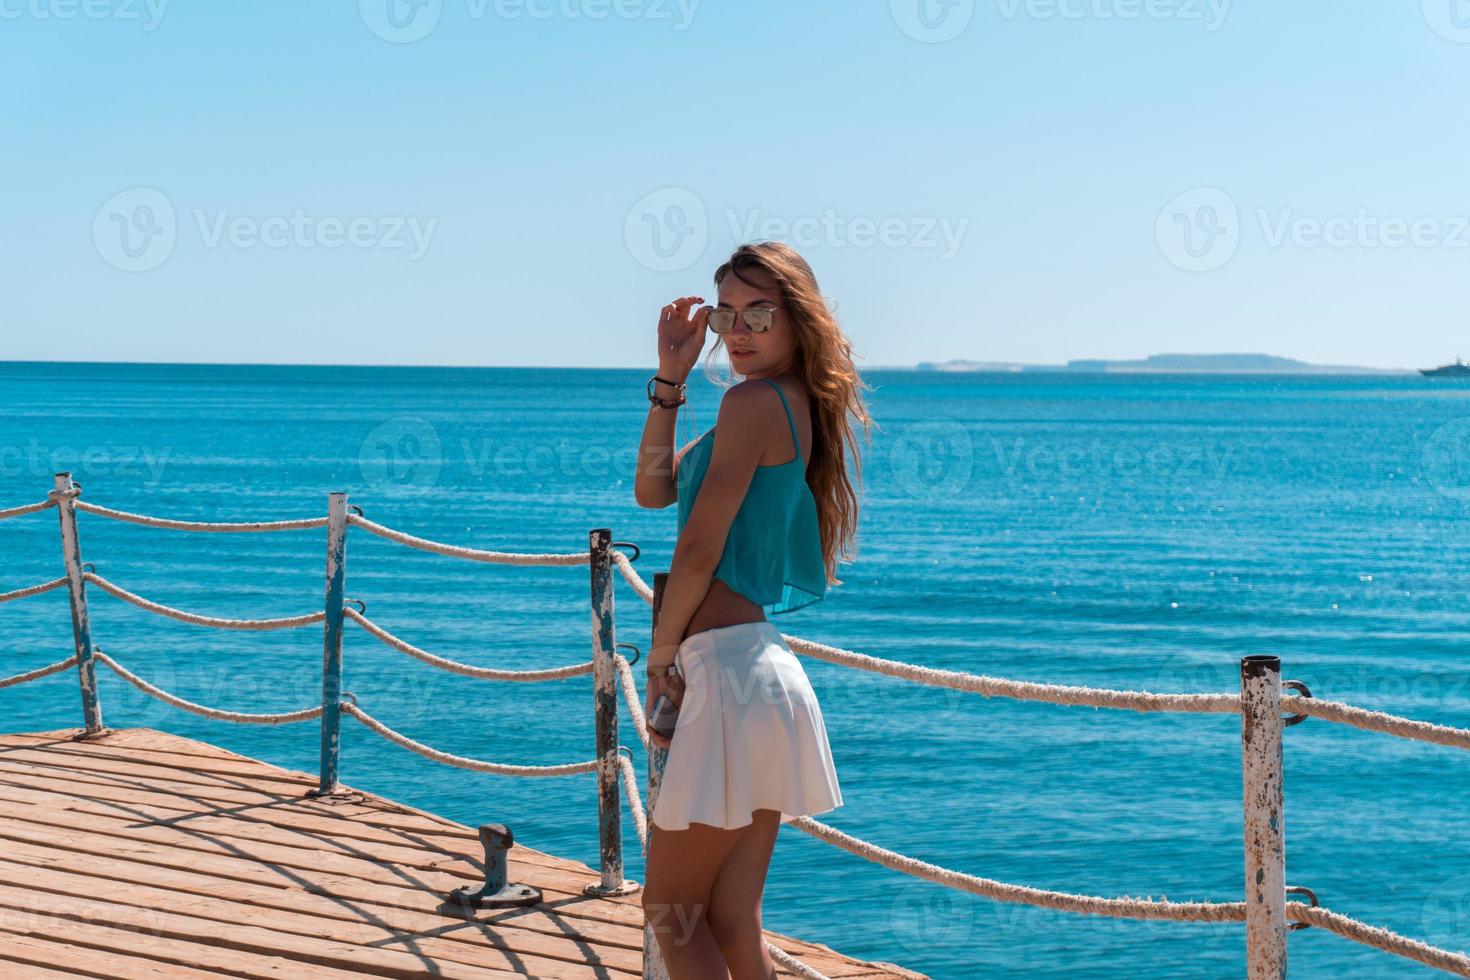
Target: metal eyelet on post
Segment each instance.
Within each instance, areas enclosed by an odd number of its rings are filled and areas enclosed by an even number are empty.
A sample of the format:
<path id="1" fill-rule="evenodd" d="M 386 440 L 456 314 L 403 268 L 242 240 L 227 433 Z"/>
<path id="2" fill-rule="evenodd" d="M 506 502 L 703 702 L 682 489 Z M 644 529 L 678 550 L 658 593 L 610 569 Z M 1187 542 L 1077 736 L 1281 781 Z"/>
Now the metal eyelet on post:
<path id="1" fill-rule="evenodd" d="M 616 642 L 615 648 L 625 647 L 634 650 L 634 655 L 628 662 L 630 666 L 636 664 L 641 657 L 641 650 L 635 644 L 627 642 Z"/>
<path id="2" fill-rule="evenodd" d="M 1283 890 L 1288 894 L 1294 893 L 1305 894 L 1309 899 L 1309 905 L 1314 908 L 1319 907 L 1319 901 L 1314 891 L 1304 886 L 1288 886 Z M 1300 922 L 1296 922 L 1288 925 L 1288 931 L 1294 931 L 1312 927 L 1310 923 Z"/>
<path id="3" fill-rule="evenodd" d="M 365 616 L 366 612 L 366 604 L 364 600 L 353 598 L 343 600 L 344 605 L 355 604 L 359 607 L 358 611 L 360 615 Z"/>
<path id="4" fill-rule="evenodd" d="M 1305 683 L 1294 680 L 1286 680 L 1281 682 L 1283 687 L 1297 690 L 1303 697 L 1312 698 L 1311 692 Z M 1283 728 L 1298 724 L 1310 717 L 1305 714 L 1297 714 L 1283 719 Z"/>
<path id="5" fill-rule="evenodd" d="M 632 548 L 634 553 L 629 559 L 630 562 L 636 562 L 641 555 L 641 549 L 635 543 L 629 542 L 614 541 L 610 545 L 611 548 Z"/>
<path id="6" fill-rule="evenodd" d="M 349 504 L 346 509 L 351 512 L 355 512 L 359 517 L 365 517 L 363 510 L 358 506 L 353 504 Z"/>

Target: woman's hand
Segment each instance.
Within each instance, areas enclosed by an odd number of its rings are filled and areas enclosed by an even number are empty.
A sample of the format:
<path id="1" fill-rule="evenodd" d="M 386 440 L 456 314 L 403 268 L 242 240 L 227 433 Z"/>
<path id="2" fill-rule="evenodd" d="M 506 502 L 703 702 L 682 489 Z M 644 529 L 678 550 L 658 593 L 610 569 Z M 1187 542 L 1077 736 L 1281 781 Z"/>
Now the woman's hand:
<path id="1" fill-rule="evenodd" d="M 652 744 L 665 749 L 670 747 L 671 739 L 660 734 L 653 729 L 649 721 L 652 717 L 653 707 L 660 695 L 666 693 L 677 707 L 681 706 L 685 687 L 685 679 L 679 674 L 670 674 L 647 677 L 647 694 L 644 707 L 645 729 Z"/>
<path id="2" fill-rule="evenodd" d="M 694 304 L 704 302 L 703 297 L 687 296 L 676 300 L 662 308 L 658 325 L 659 375 L 681 384 L 693 370 L 705 345 L 709 307 L 702 307 L 690 314 Z"/>

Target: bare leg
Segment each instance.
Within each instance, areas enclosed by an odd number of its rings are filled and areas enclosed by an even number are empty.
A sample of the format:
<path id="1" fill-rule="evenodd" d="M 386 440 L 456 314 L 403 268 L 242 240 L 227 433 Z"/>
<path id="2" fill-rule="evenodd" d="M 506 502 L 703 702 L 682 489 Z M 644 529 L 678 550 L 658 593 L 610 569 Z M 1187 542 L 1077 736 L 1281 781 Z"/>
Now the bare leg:
<path id="1" fill-rule="evenodd" d="M 708 922 L 711 891 L 717 874 L 731 852 L 751 827 L 729 830 L 693 822 L 687 830 L 667 830 L 651 824 L 642 901 L 646 921 L 653 930 L 670 980 L 724 980 L 730 976 L 725 961 Z"/>
<path id="2" fill-rule="evenodd" d="M 764 940 L 761 912 L 763 892 L 771 857 L 780 826 L 778 809 L 762 809 L 754 811 L 752 824 L 739 830 L 743 835 L 719 868 L 710 894 L 709 925 L 734 980 L 774 980 L 777 974 Z"/>

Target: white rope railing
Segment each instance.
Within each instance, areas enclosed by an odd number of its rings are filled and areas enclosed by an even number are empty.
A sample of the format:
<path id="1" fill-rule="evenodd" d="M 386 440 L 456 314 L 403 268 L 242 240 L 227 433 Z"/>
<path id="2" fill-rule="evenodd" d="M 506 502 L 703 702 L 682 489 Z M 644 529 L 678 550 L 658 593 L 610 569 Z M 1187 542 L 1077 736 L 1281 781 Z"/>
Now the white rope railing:
<path id="1" fill-rule="evenodd" d="M 873 862 L 909 875 L 996 900 L 1093 915 L 1154 920 L 1159 919 L 1214 922 L 1244 921 L 1246 908 L 1245 902 L 1173 902 L 1166 899 L 1110 898 L 1051 891 L 1002 882 L 956 871 L 899 854 L 850 835 L 805 815 L 792 820 L 790 825 L 824 841 Z"/>
<path id="2" fill-rule="evenodd" d="M 329 520 L 325 517 L 263 522 L 201 522 L 166 519 L 108 508 L 77 499 L 73 505 L 76 509 L 118 521 L 152 527 L 198 532 L 235 533 L 269 532 L 308 529 L 325 527 Z"/>
<path id="3" fill-rule="evenodd" d="M 1046 684 L 1005 679 L 956 671 L 938 669 L 865 655 L 792 636 L 782 633 L 782 637 L 794 650 L 829 662 L 924 684 L 992 696 L 1060 704 L 1146 711 L 1213 713 L 1239 713 L 1240 700 L 1238 694 L 1171 694 Z"/>
<path id="4" fill-rule="evenodd" d="M 341 711 L 355 718 L 367 727 L 386 739 L 426 758 L 448 765 L 473 771 L 503 775 L 528 776 L 536 777 L 569 775 L 595 771 L 599 765 L 596 760 L 586 762 L 547 766 L 519 765 L 488 762 L 455 755 L 427 746 L 397 732 L 378 720 L 351 701 L 342 701 Z"/>
<path id="5" fill-rule="evenodd" d="M 381 627 L 353 608 L 349 607 L 343 609 L 345 617 L 357 623 L 386 645 L 434 667 L 457 674 L 478 679 L 526 682 L 557 680 L 592 673 L 594 669 L 593 661 L 563 667 L 531 670 L 512 670 L 474 666 L 434 655 L 402 640 Z"/>
<path id="6" fill-rule="evenodd" d="M 641 577 L 633 566 L 631 560 L 624 552 L 613 550 L 611 554 L 613 562 L 628 583 L 645 602 L 651 605 L 654 600 L 654 589 Z"/>
<path id="7" fill-rule="evenodd" d="M 857 653 L 782 633 L 782 637 L 793 650 L 829 662 L 928 685 L 981 694 L 1037 702 L 1151 712 L 1239 713 L 1241 700 L 1237 694 L 1176 694 L 1043 684 L 933 668 Z M 1470 749 L 1470 729 L 1455 728 L 1373 711 L 1338 702 L 1300 696 L 1282 696 L 1282 712 L 1302 714 L 1363 729 L 1446 746 Z"/>
<path id="8" fill-rule="evenodd" d="M 43 678 L 59 672 L 77 664 L 77 656 L 73 655 L 67 659 L 23 673 L 0 679 L 0 689 L 18 685 Z"/>
<path id="9" fill-rule="evenodd" d="M 64 576 L 57 579 L 44 583 L 0 594 L 0 603 L 24 598 L 44 593 L 67 585 L 68 578 Z"/>
<path id="10" fill-rule="evenodd" d="M 618 752 L 617 762 L 621 771 L 625 793 L 638 837 L 643 851 L 646 856 L 648 841 L 648 833 L 647 818 L 637 782 L 636 772 L 631 759 Z"/>
<path id="11" fill-rule="evenodd" d="M 373 534 L 410 547 L 436 554 L 482 562 L 525 566 L 534 565 L 557 565 L 566 566 L 586 564 L 590 561 L 589 553 L 520 553 L 491 551 L 450 545 L 411 535 L 382 525 L 355 514 L 348 514 L 347 520 L 350 525 L 358 526 Z"/>
<path id="12" fill-rule="evenodd" d="M 266 714 L 229 711 L 207 707 L 184 699 L 155 686 L 127 670 L 98 648 L 93 654 L 96 660 L 105 664 L 123 679 L 142 692 L 179 709 L 207 718 L 237 723 L 274 725 L 308 720 L 320 717 L 324 711 L 320 705 L 298 711 Z"/>
<path id="13" fill-rule="evenodd" d="M 646 730 L 646 719 L 640 701 L 630 663 L 622 654 L 614 654 L 614 661 L 623 696 L 636 732 L 646 749 L 650 746 L 650 738 Z"/>
<path id="14" fill-rule="evenodd" d="M 204 616 L 183 611 L 145 599 L 92 572 L 85 572 L 82 577 L 109 594 L 151 612 L 184 622 L 227 630 L 262 631 L 300 627 L 324 621 L 326 612 L 315 612 L 293 617 L 247 620 Z"/>
<path id="15" fill-rule="evenodd" d="M 1414 960 L 1429 966 L 1462 976 L 1470 977 L 1470 958 L 1463 951 L 1453 952 L 1410 939 L 1386 929 L 1369 925 L 1322 907 L 1317 907 L 1298 902 L 1287 902 L 1286 916 L 1306 924 L 1323 928 L 1347 939 Z"/>
<path id="16" fill-rule="evenodd" d="M 1282 713 L 1299 713 L 1324 720 L 1397 737 L 1453 747 L 1470 749 L 1470 730 L 1434 724 L 1361 708 L 1344 703 L 1301 696 L 1284 696 L 1281 700 Z"/>
<path id="17" fill-rule="evenodd" d="M 57 501 L 53 496 L 46 500 L 36 503 L 0 510 L 0 520 L 7 519 L 41 511 L 56 506 Z"/>

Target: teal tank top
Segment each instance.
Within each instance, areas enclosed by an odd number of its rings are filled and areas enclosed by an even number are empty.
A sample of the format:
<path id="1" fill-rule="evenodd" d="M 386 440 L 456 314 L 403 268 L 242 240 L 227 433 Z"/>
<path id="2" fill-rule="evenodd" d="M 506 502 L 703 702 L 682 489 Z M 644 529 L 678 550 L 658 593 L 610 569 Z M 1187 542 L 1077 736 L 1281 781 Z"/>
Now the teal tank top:
<path id="1" fill-rule="evenodd" d="M 788 463 L 757 466 L 746 495 L 732 523 L 714 577 L 762 608 L 767 616 L 793 611 L 823 598 L 827 585 L 815 499 L 805 479 L 806 462 L 802 455 L 790 407 L 780 386 L 769 379 L 762 379 L 776 389 L 786 412 L 796 454 Z M 678 532 L 682 532 L 702 484 L 712 450 L 714 427 L 692 445 L 679 462 L 676 474 Z"/>

